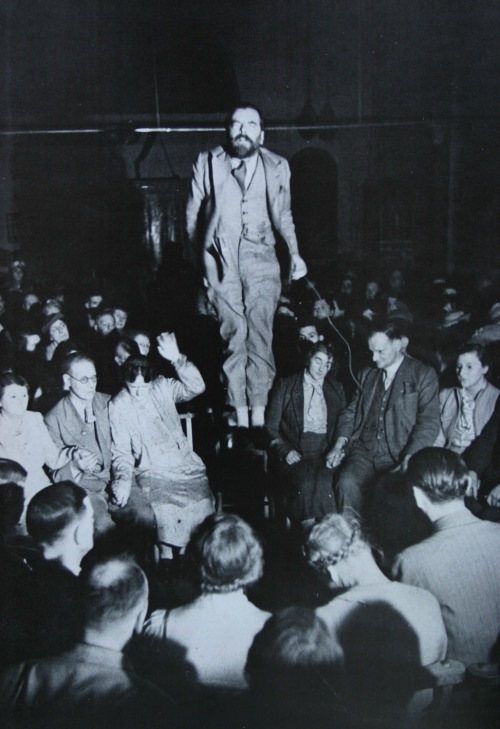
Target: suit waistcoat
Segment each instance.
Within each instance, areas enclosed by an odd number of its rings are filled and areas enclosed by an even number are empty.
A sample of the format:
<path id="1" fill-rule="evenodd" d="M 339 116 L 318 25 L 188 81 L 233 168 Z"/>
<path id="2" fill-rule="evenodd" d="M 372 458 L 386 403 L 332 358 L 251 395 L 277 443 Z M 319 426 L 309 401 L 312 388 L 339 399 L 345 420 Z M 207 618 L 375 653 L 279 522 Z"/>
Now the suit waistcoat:
<path id="1" fill-rule="evenodd" d="M 377 381 L 376 390 L 370 406 L 360 438 L 361 443 L 374 454 L 388 454 L 389 450 L 386 437 L 384 420 L 386 409 L 393 382 L 387 390 L 384 390 L 383 375 L 380 371 Z"/>
<path id="2" fill-rule="evenodd" d="M 259 156 L 254 174 L 247 188 L 243 193 L 234 175 L 230 174 L 224 186 L 223 199 L 220 216 L 217 228 L 217 236 L 227 243 L 242 240 L 270 245 L 274 245 L 275 241 L 267 205 L 265 169 Z"/>

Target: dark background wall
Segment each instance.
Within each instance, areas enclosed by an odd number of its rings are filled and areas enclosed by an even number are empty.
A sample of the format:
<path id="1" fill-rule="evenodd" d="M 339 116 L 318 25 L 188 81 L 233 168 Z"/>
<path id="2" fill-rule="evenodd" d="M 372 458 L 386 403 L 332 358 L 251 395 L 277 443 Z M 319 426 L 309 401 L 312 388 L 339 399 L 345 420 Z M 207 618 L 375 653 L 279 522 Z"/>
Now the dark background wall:
<path id="1" fill-rule="evenodd" d="M 3 0 L 1 11 L 0 140 L 0 265 L 19 252 L 44 269 L 79 278 L 90 270 L 118 272 L 133 281 L 138 267 L 158 266 L 165 241 L 182 238 L 182 207 L 191 166 L 196 153 L 221 141 L 221 131 L 199 131 L 200 127 L 221 125 L 226 110 L 238 99 L 252 100 L 264 109 L 269 123 L 266 140 L 270 148 L 290 158 L 293 172 L 294 209 L 303 254 L 312 262 L 332 261 L 343 251 L 367 260 L 380 255 L 437 270 L 499 267 L 499 164 L 498 127 L 500 100 L 498 85 L 500 12 L 493 0 L 453 0 L 406 2 L 395 0 L 218 0 L 84 1 Z M 160 125 L 185 129 L 160 135 L 131 133 L 131 129 Z M 327 122 L 335 126 L 308 134 L 297 129 L 298 121 Z"/>

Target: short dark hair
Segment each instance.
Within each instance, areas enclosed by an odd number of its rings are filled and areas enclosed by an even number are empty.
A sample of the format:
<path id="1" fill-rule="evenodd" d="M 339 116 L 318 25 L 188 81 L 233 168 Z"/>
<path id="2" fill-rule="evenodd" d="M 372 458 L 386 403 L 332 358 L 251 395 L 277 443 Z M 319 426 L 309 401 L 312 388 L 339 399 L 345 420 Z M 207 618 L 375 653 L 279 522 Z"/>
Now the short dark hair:
<path id="1" fill-rule="evenodd" d="M 62 374 L 70 374 L 72 368 L 74 364 L 81 362 L 89 362 L 95 366 L 94 361 L 91 356 L 81 352 L 72 352 L 64 358 L 61 364 L 61 370 Z"/>
<path id="2" fill-rule="evenodd" d="M 28 533 L 38 543 L 53 545 L 62 535 L 67 527 L 84 513 L 85 509 L 84 501 L 87 497 L 86 490 L 70 481 L 63 481 L 46 487 L 34 495 L 27 507 L 26 521 Z"/>
<path id="3" fill-rule="evenodd" d="M 242 102 L 233 106 L 227 114 L 225 122 L 225 126 L 226 132 L 229 132 L 230 125 L 233 116 L 236 111 L 242 109 L 252 109 L 258 113 L 260 121 L 261 129 L 264 130 L 265 128 L 265 120 L 261 109 L 252 103 L 246 102 Z"/>
<path id="4" fill-rule="evenodd" d="M 328 358 L 332 360 L 332 365 L 335 359 L 334 348 L 328 342 L 322 341 L 318 341 L 320 342 L 313 343 L 307 351 L 306 356 L 306 366 L 310 363 L 313 357 L 318 353 L 322 353 L 326 354 Z"/>
<path id="5" fill-rule="evenodd" d="M 486 366 L 490 371 L 492 364 L 492 358 L 490 353 L 487 348 L 478 343 L 468 342 L 459 347 L 457 355 L 457 359 L 462 354 L 471 353 L 475 353 L 482 366 Z"/>
<path id="6" fill-rule="evenodd" d="M 140 356 L 133 356 L 126 360 L 126 361 L 121 367 L 121 372 L 122 378 L 125 383 L 133 383 L 139 375 L 143 376 L 145 382 L 151 382 L 154 378 L 154 369 L 152 364 L 146 357 Z"/>
<path id="7" fill-rule="evenodd" d="M 339 660 L 341 653 L 326 625 L 313 609 L 306 607 L 288 607 L 269 618 L 261 631 L 257 634 L 249 651 L 245 670 L 250 680 L 251 685 L 285 669 L 331 667 Z"/>
<path id="8" fill-rule="evenodd" d="M 21 387 L 25 387 L 29 393 L 29 388 L 27 380 L 23 376 L 12 371 L 5 371 L 0 374 L 0 398 L 2 398 L 4 394 L 6 388 L 11 385 L 16 385 Z"/>
<path id="9" fill-rule="evenodd" d="M 82 573 L 82 583 L 85 619 L 85 626 L 101 630 L 127 617 L 140 603 L 148 598 L 148 584 L 144 572 L 131 558 L 123 556 L 105 558 L 95 563 Z"/>
<path id="10" fill-rule="evenodd" d="M 438 503 L 464 498 L 468 484 L 468 473 L 467 466 L 459 455 L 445 448 L 429 447 L 420 450 L 410 458 L 406 474 L 408 486 L 420 488 L 428 497 L 431 502 Z"/>
<path id="11" fill-rule="evenodd" d="M 5 458 L 0 458 L 0 484 L 11 483 L 24 483 L 27 477 L 27 470 L 20 464 L 13 460 Z"/>
<path id="12" fill-rule="evenodd" d="M 263 574 L 263 550 L 259 538 L 251 527 L 241 518 L 232 514 L 215 514 L 206 518 L 202 524 L 196 529 L 191 538 L 190 551 L 197 563 L 202 592 L 230 592 L 254 584 Z"/>
<path id="13" fill-rule="evenodd" d="M 3 482 L 0 486 L 0 538 L 4 539 L 14 528 L 18 523 L 24 510 L 24 491 L 23 487 L 13 482 Z"/>
<path id="14" fill-rule="evenodd" d="M 123 348 L 127 352 L 129 357 L 133 357 L 136 358 L 141 356 L 141 354 L 137 342 L 129 335 L 123 335 L 117 340 L 115 347 L 115 353 L 119 346 Z"/>
<path id="15" fill-rule="evenodd" d="M 368 339 L 378 333 L 383 333 L 391 340 L 402 339 L 408 335 L 403 330 L 399 321 L 394 320 L 374 319 L 371 323 L 368 329 Z"/>

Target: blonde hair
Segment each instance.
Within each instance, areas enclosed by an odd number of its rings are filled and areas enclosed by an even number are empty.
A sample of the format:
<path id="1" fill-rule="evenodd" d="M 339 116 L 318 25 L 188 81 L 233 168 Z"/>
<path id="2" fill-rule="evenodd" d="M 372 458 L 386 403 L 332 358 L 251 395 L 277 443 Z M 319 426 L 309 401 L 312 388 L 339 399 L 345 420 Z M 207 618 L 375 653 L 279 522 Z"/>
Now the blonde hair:
<path id="1" fill-rule="evenodd" d="M 317 569 L 322 570 L 339 563 L 362 548 L 369 546 L 367 540 L 363 537 L 359 520 L 354 514 L 335 514 L 328 514 L 312 527 L 304 548 L 305 555 L 311 565 Z"/>

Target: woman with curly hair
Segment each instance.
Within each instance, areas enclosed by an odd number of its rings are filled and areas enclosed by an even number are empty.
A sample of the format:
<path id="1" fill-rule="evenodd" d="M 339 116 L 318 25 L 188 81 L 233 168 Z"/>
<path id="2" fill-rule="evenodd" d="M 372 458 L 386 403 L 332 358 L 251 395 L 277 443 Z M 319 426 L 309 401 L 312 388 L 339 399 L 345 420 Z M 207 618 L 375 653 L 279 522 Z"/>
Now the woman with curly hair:
<path id="1" fill-rule="evenodd" d="M 359 711 L 370 711 L 375 706 L 381 711 L 396 708 L 402 711 L 414 704 L 420 708 L 428 699 L 420 693 L 414 695 L 414 676 L 421 668 L 444 658 L 447 644 L 445 629 L 438 600 L 425 590 L 391 581 L 378 567 L 368 540 L 363 536 L 359 521 L 348 513 L 327 515 L 311 529 L 305 548 L 305 553 L 310 564 L 322 573 L 334 588 L 344 588 L 344 592 L 316 611 L 326 624 L 336 642 L 343 651 L 347 690 L 346 700 Z"/>
<path id="2" fill-rule="evenodd" d="M 167 651 L 178 652 L 179 645 L 185 649 L 183 660 L 188 661 L 196 670 L 198 682 L 206 685 L 233 688 L 243 688 L 247 686 L 244 671 L 248 651 L 256 635 L 271 615 L 252 604 L 246 594 L 246 589 L 260 579 L 263 571 L 263 551 L 259 539 L 251 527 L 238 516 L 229 514 L 217 514 L 207 518 L 194 533 L 188 548 L 196 562 L 201 595 L 191 603 L 169 611 L 159 610 L 152 613 L 144 628 L 144 633 Z"/>

